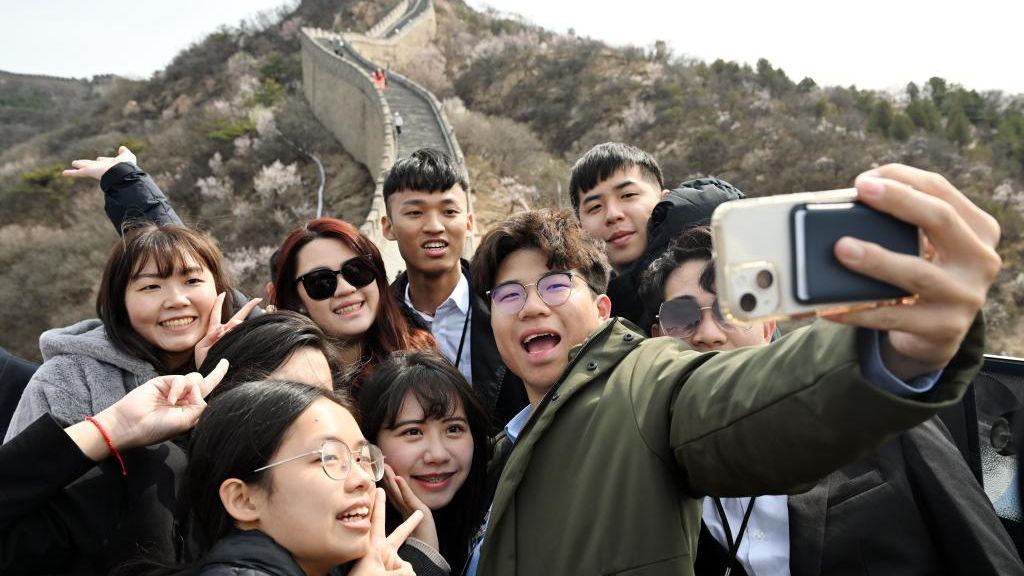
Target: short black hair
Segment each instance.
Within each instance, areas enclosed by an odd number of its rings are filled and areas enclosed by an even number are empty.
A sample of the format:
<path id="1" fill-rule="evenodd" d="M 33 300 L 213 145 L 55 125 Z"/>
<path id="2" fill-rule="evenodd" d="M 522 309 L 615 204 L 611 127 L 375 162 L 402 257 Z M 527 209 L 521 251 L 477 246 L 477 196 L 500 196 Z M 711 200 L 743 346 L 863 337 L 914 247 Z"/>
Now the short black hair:
<path id="1" fill-rule="evenodd" d="M 388 172 L 383 185 L 383 195 L 386 208 L 390 214 L 389 198 L 392 194 L 405 190 L 428 192 L 446 192 L 458 183 L 468 195 L 469 191 L 468 178 L 464 168 L 443 151 L 431 148 L 423 148 L 412 153 L 409 157 L 399 159 Z"/>
<path id="2" fill-rule="evenodd" d="M 593 147 L 576 162 L 571 170 L 568 189 L 574 211 L 579 217 L 580 193 L 591 190 L 618 171 L 638 167 L 641 175 L 652 184 L 657 184 L 659 192 L 665 188 L 663 174 L 660 167 L 652 155 L 632 145 L 615 142 L 607 142 Z"/>
<path id="3" fill-rule="evenodd" d="M 714 263 L 710 228 L 706 226 L 698 226 L 684 231 L 674 238 L 665 252 L 651 263 L 643 273 L 640 288 L 640 294 L 645 306 L 653 317 L 665 299 L 664 294 L 665 283 L 671 273 L 688 262 L 698 260 L 706 262 L 699 279 L 699 285 L 701 289 L 712 294 L 716 294 L 714 274 Z"/>

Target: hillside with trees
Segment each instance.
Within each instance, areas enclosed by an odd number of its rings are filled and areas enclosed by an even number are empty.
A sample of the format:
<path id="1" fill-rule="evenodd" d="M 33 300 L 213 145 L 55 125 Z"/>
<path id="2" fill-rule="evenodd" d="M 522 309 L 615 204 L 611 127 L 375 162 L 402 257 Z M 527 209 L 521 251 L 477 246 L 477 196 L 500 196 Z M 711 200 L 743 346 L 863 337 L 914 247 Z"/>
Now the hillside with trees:
<path id="1" fill-rule="evenodd" d="M 809 78 L 797 81 L 763 59 L 753 66 L 723 61 L 705 62 L 673 54 L 663 42 L 643 47 L 612 47 L 596 40 L 548 31 L 515 19 L 474 11 L 459 0 L 436 0 L 438 41 L 400 69 L 440 97 L 467 157 L 480 229 L 517 209 L 568 203 L 565 190 L 570 164 L 592 145 L 609 140 L 629 141 L 656 154 L 671 185 L 695 176 L 716 175 L 754 196 L 849 186 L 856 174 L 879 163 L 904 162 L 943 173 L 1002 223 L 1004 268 L 989 302 L 990 351 L 1024 356 L 1024 336 L 1018 335 L 1024 304 L 1024 98 L 993 92 L 982 93 L 935 78 L 908 79 L 907 89 L 897 94 L 847 87 L 822 87 Z M 316 121 L 302 98 L 298 34 L 301 25 L 365 31 L 397 2 L 306 0 L 293 9 L 281 9 L 217 31 L 181 52 L 167 68 L 145 82 L 106 77 L 77 81 L 0 73 L 0 325 L 6 330 L 0 344 L 21 356 L 38 359 L 37 337 L 44 330 L 94 316 L 93 301 L 102 265 L 116 234 L 103 215 L 101 194 L 94 182 L 72 181 L 59 175 L 73 158 L 111 155 L 120 143 L 131 147 L 186 220 L 212 232 L 227 255 L 241 287 L 261 295 L 270 253 L 289 228 L 314 214 L 319 177 L 308 153 L 316 154 L 327 167 L 327 213 L 359 223 L 364 217 L 373 187 L 371 178 Z"/>

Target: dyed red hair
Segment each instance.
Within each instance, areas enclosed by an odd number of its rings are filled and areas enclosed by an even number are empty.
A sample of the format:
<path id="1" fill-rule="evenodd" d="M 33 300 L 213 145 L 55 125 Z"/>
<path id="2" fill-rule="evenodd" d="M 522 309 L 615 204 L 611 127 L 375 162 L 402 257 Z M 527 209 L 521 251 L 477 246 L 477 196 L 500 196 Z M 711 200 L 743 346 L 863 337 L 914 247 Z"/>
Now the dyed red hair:
<path id="1" fill-rule="evenodd" d="M 368 256 L 375 276 L 375 281 L 380 293 L 378 312 L 374 322 L 362 337 L 362 355 L 363 365 L 353 391 L 358 393 L 358 384 L 371 373 L 374 367 L 387 358 L 391 352 L 399 350 L 436 350 L 436 342 L 429 332 L 412 328 L 401 311 L 400 306 L 389 288 L 383 259 L 377 246 L 351 224 L 345 221 L 333 218 L 320 218 L 309 221 L 288 235 L 279 250 L 274 285 L 273 304 L 279 309 L 301 311 L 302 305 L 295 280 L 298 255 L 302 248 L 314 239 L 329 238 L 338 240 L 359 255 Z"/>

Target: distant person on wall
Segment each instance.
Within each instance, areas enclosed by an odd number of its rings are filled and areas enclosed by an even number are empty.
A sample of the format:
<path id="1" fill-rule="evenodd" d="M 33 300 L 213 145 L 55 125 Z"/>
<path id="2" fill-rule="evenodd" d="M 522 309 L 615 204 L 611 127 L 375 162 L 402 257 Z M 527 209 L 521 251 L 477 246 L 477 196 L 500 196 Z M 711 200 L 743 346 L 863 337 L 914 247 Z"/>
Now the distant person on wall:
<path id="1" fill-rule="evenodd" d="M 386 88 L 386 77 L 382 69 L 378 68 L 373 72 L 373 79 L 378 88 L 382 91 Z"/>
<path id="2" fill-rule="evenodd" d="M 404 121 L 399 112 L 396 111 L 394 114 L 393 121 L 396 133 L 397 136 L 401 136 L 402 132 L 402 128 Z"/>

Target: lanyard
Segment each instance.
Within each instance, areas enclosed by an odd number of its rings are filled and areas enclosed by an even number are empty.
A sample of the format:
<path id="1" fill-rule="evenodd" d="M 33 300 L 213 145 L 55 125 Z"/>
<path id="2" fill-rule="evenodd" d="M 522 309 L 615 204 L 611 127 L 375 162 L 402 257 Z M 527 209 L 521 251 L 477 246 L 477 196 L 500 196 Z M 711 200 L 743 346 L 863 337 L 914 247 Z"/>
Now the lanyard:
<path id="1" fill-rule="evenodd" d="M 454 364 L 457 370 L 458 369 L 461 361 L 461 357 L 463 348 L 472 310 L 472 300 L 466 314 L 466 317 L 462 331 L 458 348 Z"/>

